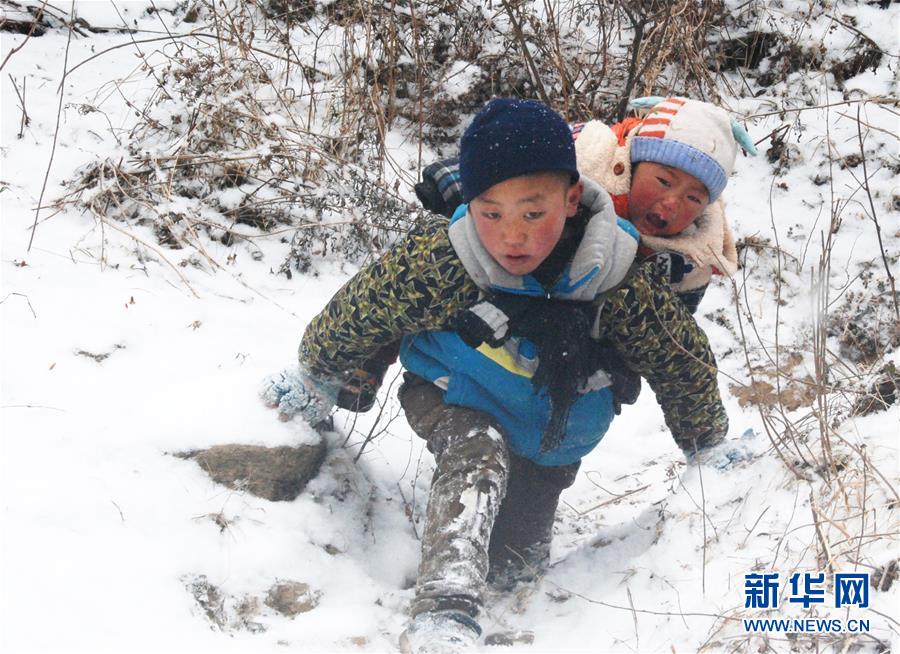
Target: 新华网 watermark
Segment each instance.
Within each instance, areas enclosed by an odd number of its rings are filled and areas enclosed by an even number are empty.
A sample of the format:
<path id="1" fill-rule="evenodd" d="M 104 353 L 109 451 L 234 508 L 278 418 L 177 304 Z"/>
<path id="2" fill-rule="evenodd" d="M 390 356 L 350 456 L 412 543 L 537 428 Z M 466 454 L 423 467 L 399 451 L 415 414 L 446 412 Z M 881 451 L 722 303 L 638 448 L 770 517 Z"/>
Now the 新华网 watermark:
<path id="1" fill-rule="evenodd" d="M 831 586 L 831 595 L 827 597 L 825 572 L 796 572 L 789 579 L 790 591 L 787 597 L 787 605 L 800 604 L 804 609 L 819 604 L 835 608 L 852 607 L 863 609 L 869 607 L 869 573 L 834 573 Z M 761 633 L 766 632 L 791 633 L 867 633 L 870 629 L 869 619 L 811 618 L 744 618 L 743 623 L 745 632 Z M 744 594 L 745 598 L 744 609 L 774 609 L 779 607 L 780 574 L 776 572 L 745 574 Z"/>

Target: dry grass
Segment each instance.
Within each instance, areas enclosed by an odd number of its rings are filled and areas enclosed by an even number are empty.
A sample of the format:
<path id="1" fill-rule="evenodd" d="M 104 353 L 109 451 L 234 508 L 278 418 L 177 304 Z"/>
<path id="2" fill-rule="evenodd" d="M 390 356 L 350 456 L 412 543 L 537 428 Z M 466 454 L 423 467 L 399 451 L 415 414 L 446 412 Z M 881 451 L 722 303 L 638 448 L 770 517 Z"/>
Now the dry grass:
<path id="1" fill-rule="evenodd" d="M 134 233 L 150 247 L 151 237 L 164 249 L 190 249 L 192 262 L 215 269 L 225 265 L 209 256 L 209 241 L 252 246 L 256 239 L 275 236 L 289 247 L 279 271 L 307 270 L 318 256 L 335 254 L 354 260 L 377 252 L 416 220 L 416 210 L 403 200 L 398 186 L 415 182 L 416 174 L 391 158 L 387 133 L 406 132 L 419 145 L 419 167 L 426 147 L 454 147 L 467 116 L 496 94 L 541 97 L 573 119 L 612 116 L 632 92 L 692 92 L 700 96 L 715 95 L 715 82 L 699 54 L 722 9 L 719 3 L 647 3 L 643 9 L 632 3 L 503 2 L 492 7 L 472 2 L 359 3 L 339 1 L 318 7 L 308 2 L 264 0 L 225 3 L 197 0 L 184 17 L 192 32 L 133 46 L 141 62 L 140 74 L 151 76 L 157 88 L 145 101 L 129 98 L 124 81 L 112 81 L 102 92 L 122 99 L 135 114 L 136 122 L 128 131 L 110 129 L 128 154 L 116 160 L 98 161 L 80 171 L 56 206 L 75 205 L 90 212 L 101 226 L 111 221 L 152 228 L 153 235 Z"/>
<path id="2" fill-rule="evenodd" d="M 735 320 L 745 361 L 746 382 L 733 381 L 730 388 L 743 406 L 752 406 L 758 412 L 773 453 L 789 473 L 784 487 L 797 489 L 799 522 L 814 537 L 801 548 L 788 546 L 774 553 L 783 580 L 795 572 L 824 571 L 830 584 L 832 572 L 869 572 L 873 580 L 891 577 L 900 534 L 899 504 L 895 463 L 897 453 L 867 444 L 870 435 L 857 430 L 856 416 L 885 409 L 896 400 L 896 370 L 888 362 L 900 342 L 896 317 L 897 303 L 890 263 L 898 256 L 883 245 L 875 202 L 861 202 L 879 236 L 881 264 L 862 262 L 856 275 L 847 261 L 833 261 L 849 201 L 841 198 L 858 194 L 870 197 L 867 175 L 851 176 L 859 188 L 835 188 L 835 173 L 844 159 L 832 146 L 829 132 L 819 152 L 830 188 L 824 193 L 826 215 L 804 244 L 785 238 L 772 198 L 771 239 L 747 239 L 742 250 L 742 278 L 733 285 Z M 890 646 L 869 634 L 837 634 L 796 640 L 797 647 L 815 647 L 822 651 L 844 652 L 863 647 L 885 652 Z M 726 642 L 735 651 L 779 649 L 785 644 L 761 635 L 738 637 L 725 620 L 719 625 L 725 641 L 710 644 L 712 650 Z M 785 324 L 780 315 L 783 307 L 811 299 L 813 307 L 807 324 Z M 863 127 L 858 114 L 829 115 L 829 131 L 837 120 L 856 120 L 856 126 Z M 899 626 L 891 616 L 871 614 L 887 628 Z M 760 617 L 737 609 L 730 617 Z M 797 285 L 799 280 L 807 280 L 807 289 Z M 782 182 L 773 176 L 773 188 Z M 808 253 L 818 250 L 815 261 Z M 763 561 L 761 569 L 773 569 Z M 860 149 L 865 152 L 860 131 Z"/>

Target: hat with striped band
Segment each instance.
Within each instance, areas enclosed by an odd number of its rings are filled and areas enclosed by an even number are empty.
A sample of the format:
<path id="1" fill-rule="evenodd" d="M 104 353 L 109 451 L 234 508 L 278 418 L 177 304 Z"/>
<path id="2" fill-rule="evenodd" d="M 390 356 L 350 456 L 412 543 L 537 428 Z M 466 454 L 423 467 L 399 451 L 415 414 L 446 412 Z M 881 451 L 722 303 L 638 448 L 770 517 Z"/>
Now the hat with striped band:
<path id="1" fill-rule="evenodd" d="M 631 102 L 634 107 L 653 107 L 641 123 L 631 134 L 630 160 L 634 163 L 649 161 L 677 168 L 699 179 L 707 187 L 710 203 L 718 198 L 726 186 L 734 165 L 739 144 L 734 135 L 730 116 L 724 109 L 705 102 L 677 97 L 664 98 L 642 98 Z"/>

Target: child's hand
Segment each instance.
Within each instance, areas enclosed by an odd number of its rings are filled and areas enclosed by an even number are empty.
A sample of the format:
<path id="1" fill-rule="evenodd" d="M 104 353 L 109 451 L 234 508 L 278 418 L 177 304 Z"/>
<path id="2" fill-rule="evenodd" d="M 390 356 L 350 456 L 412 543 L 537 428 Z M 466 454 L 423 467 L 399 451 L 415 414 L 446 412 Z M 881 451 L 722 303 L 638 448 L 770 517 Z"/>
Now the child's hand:
<path id="1" fill-rule="evenodd" d="M 695 453 L 689 453 L 687 457 L 689 464 L 710 466 L 722 471 L 729 470 L 739 463 L 752 460 L 753 454 L 745 441 L 756 436 L 751 428 L 744 432 L 740 441 L 724 441 L 715 446 L 700 450 Z"/>
<path id="2" fill-rule="evenodd" d="M 264 380 L 260 393 L 267 406 L 278 409 L 280 419 L 287 421 L 298 415 L 309 424 L 314 427 L 327 419 L 333 406 L 334 402 L 318 389 L 314 382 L 306 375 L 296 369 L 286 369 Z"/>

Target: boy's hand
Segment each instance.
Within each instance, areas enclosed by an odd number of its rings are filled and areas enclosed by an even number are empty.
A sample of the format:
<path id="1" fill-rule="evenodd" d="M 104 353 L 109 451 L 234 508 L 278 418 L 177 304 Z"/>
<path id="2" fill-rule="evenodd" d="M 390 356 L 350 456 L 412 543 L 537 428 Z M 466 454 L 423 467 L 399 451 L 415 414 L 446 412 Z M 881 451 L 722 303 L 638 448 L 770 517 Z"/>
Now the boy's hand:
<path id="1" fill-rule="evenodd" d="M 755 434 L 751 428 L 744 432 L 740 441 L 724 441 L 712 447 L 687 453 L 688 464 L 710 466 L 722 471 L 730 470 L 739 463 L 753 460 L 753 453 L 744 441 L 754 438 Z"/>
<path id="2" fill-rule="evenodd" d="M 473 348 L 479 347 L 483 342 L 492 347 L 499 347 L 505 341 L 508 334 L 508 327 L 509 317 L 499 308 L 488 301 L 483 301 L 458 314 L 456 328 L 459 335 L 466 344 Z"/>
<path id="3" fill-rule="evenodd" d="M 312 380 L 306 375 L 296 369 L 286 369 L 267 378 L 264 382 L 260 392 L 260 396 L 270 408 L 277 408 L 281 419 L 287 421 L 299 414 L 309 424 L 314 427 L 326 420 L 329 416 L 334 402 L 318 389 Z"/>

